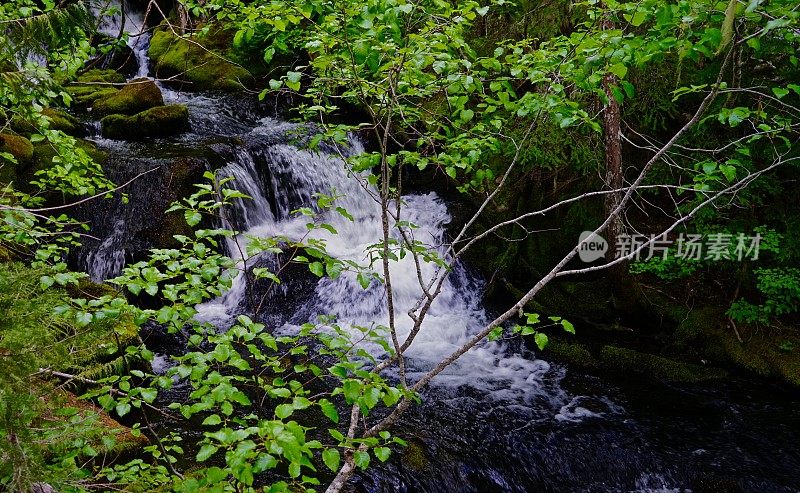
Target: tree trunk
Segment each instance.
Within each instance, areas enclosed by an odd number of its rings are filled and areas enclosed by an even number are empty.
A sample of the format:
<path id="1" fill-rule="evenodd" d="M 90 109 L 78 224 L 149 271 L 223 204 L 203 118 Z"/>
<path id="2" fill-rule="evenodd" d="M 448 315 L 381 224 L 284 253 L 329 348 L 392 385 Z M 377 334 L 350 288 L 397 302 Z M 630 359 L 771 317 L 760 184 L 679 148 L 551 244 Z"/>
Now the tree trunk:
<path id="1" fill-rule="evenodd" d="M 621 128 L 621 107 L 614 95 L 612 87 L 618 87 L 620 82 L 616 75 L 610 73 L 605 75 L 602 81 L 603 88 L 608 100 L 607 106 L 603 112 L 603 123 L 605 158 L 605 177 L 604 184 L 607 190 L 620 190 L 624 185 L 624 177 L 622 159 Z M 633 308 L 636 304 L 636 288 L 632 285 L 628 270 L 629 262 L 623 262 L 609 268 L 609 278 L 611 282 L 611 289 L 617 306 L 623 310 Z M 621 248 L 620 236 L 625 234 L 624 213 L 624 208 L 612 219 L 603 235 L 607 239 L 609 247 L 605 257 L 609 261 L 614 260 Z M 623 195 L 622 191 L 606 194 L 604 201 L 604 213 L 607 217 L 620 206 Z M 614 22 L 610 15 L 605 15 L 600 26 L 607 30 L 614 29 Z"/>

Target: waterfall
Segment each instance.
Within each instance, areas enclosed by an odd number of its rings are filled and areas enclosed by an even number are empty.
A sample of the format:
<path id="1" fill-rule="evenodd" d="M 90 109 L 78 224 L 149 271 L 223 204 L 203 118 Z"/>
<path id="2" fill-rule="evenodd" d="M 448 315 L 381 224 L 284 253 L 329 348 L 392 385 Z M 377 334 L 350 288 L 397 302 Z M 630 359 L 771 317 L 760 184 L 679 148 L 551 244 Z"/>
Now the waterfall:
<path id="1" fill-rule="evenodd" d="M 99 246 L 88 253 L 84 261 L 84 267 L 89 276 L 92 281 L 99 282 L 119 274 L 125 265 L 126 257 L 126 253 L 124 247 L 122 246 L 126 236 L 125 220 L 120 218 L 115 221 L 113 232 L 102 241 Z"/>
<path id="2" fill-rule="evenodd" d="M 127 44 L 131 49 L 137 61 L 138 67 L 137 72 L 133 78 L 147 77 L 149 73 L 149 58 L 147 53 L 151 36 L 151 33 L 147 30 L 144 13 L 139 11 L 132 11 L 129 6 L 123 11 L 120 0 L 109 0 L 104 9 L 115 9 L 120 13 L 112 16 L 102 15 L 99 7 L 95 6 L 94 10 L 96 16 L 102 19 L 97 31 L 116 39 L 123 27 L 122 23 L 124 14 L 124 31 L 127 35 Z"/>
<path id="3" fill-rule="evenodd" d="M 237 216 L 241 233 L 228 248 L 237 259 L 249 236 L 284 236 L 299 241 L 307 232 L 309 218 L 290 214 L 295 208 L 312 206 L 315 192 L 339 195 L 336 204 L 352 214 L 353 221 L 334 211 L 324 211 L 318 220 L 333 226 L 338 235 L 323 229 L 314 230 L 310 237 L 325 241 L 328 253 L 337 258 L 365 263 L 367 247 L 382 239 L 381 215 L 375 187 L 366 184 L 365 177 L 350 173 L 343 160 L 332 149 L 316 152 L 288 143 L 286 135 L 304 131 L 300 126 L 265 118 L 245 139 L 249 142 L 221 171 L 219 176 L 232 176 L 235 187 L 253 198 L 237 205 Z M 481 301 L 483 285 L 457 263 L 430 310 L 418 335 L 407 353 L 410 363 L 409 376 L 420 375 L 463 344 L 489 321 Z M 466 354 L 438 379 L 441 384 L 464 385 L 491 390 L 499 397 L 531 399 L 551 367 L 545 362 L 510 353 L 503 343 L 485 343 Z M 384 285 L 375 281 L 364 291 L 353 273 L 346 272 L 336 279 L 322 278 L 297 314 L 282 327 L 270 327 L 283 332 L 292 332 L 301 323 L 314 320 L 317 315 L 333 315 L 343 327 L 369 326 L 373 323 L 388 325 Z M 445 227 L 450 220 L 446 204 L 435 193 L 404 195 L 401 220 L 416 224 L 413 236 L 443 255 L 446 238 Z M 390 265 L 398 338 L 403 341 L 414 325 L 407 313 L 422 295 L 413 258 L 410 254 Z M 200 320 L 224 326 L 240 311 L 246 278 L 241 273 L 235 280 L 232 290 L 218 299 L 198 307 Z M 421 275 L 426 282 L 434 275 L 435 265 L 421 262 Z M 352 138 L 346 153 L 362 152 L 361 143 Z M 380 271 L 379 262 L 373 268 Z"/>

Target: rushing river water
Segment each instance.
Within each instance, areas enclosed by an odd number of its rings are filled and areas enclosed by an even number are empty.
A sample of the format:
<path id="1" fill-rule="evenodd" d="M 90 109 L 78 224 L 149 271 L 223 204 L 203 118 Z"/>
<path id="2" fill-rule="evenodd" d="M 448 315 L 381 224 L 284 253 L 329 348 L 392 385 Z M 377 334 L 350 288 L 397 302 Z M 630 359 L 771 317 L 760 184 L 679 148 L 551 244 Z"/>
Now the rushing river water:
<path id="1" fill-rule="evenodd" d="M 368 492 L 439 491 L 625 491 L 669 492 L 676 491 L 800 491 L 800 417 L 788 393 L 753 382 L 732 380 L 716 387 L 675 387 L 591 374 L 548 362 L 547 353 L 533 354 L 522 347 L 493 343 L 476 347 L 436 380 L 423 405 L 411 412 L 398 427 L 412 445 L 407 453 L 356 477 L 355 489 Z M 350 173 L 332 147 L 314 153 L 297 144 L 311 129 L 283 121 L 259 106 L 250 95 L 189 94 L 164 89 L 165 101 L 188 105 L 192 132 L 173 138 L 139 143 L 94 139 L 110 156 L 107 172 L 120 183 L 143 171 L 156 170 L 129 188 L 130 203 L 110 199 L 83 211 L 100 240 L 83 248 L 77 261 L 97 280 L 111 277 L 149 245 L 148 236 L 161 218 L 158 208 L 175 199 L 158 184 L 175 175 L 176 166 L 218 170 L 222 176 L 234 176 L 235 186 L 253 198 L 238 205 L 233 226 L 252 235 L 282 235 L 298 239 L 306 233 L 305 220 L 290 213 L 293 209 L 313 205 L 315 192 L 342 194 L 338 203 L 353 215 L 352 221 L 337 213 L 322 213 L 339 234 L 313 233 L 326 240 L 330 254 L 363 263 L 366 247 L 381 238 L 379 210 L 372 188 Z M 348 273 L 335 280 L 288 282 L 281 288 L 279 304 L 269 305 L 261 317 L 274 330 L 289 332 L 319 314 L 335 315 L 345 326 L 387 322 L 382 286 L 375 283 L 364 291 Z M 478 331 L 494 310 L 483 305 L 483 283 L 460 264 L 450 277 L 409 352 L 410 376 L 425 370 Z M 441 251 L 448 239 L 449 205 L 433 192 L 405 195 L 404 219 L 419 225 L 414 237 Z M 401 338 L 411 328 L 406 313 L 421 294 L 410 255 L 391 267 Z M 202 319 L 223 326 L 246 309 L 243 275 L 228 294 L 198 307 Z M 131 46 L 143 64 L 138 75 L 147 75 L 146 38 L 136 37 Z M 361 143 L 354 138 L 341 152 L 361 152 Z M 159 356 L 159 365 L 169 364 L 167 355 Z M 422 273 L 428 278 L 433 268 L 425 265 Z"/>

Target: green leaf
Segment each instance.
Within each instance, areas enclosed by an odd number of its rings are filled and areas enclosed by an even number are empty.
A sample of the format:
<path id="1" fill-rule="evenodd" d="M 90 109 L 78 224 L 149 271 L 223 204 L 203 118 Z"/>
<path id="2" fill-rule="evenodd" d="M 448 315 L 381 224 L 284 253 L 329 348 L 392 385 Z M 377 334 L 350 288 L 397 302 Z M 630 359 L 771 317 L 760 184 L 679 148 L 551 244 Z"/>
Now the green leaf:
<path id="1" fill-rule="evenodd" d="M 140 391 L 140 395 L 143 400 L 148 403 L 152 403 L 156 399 L 157 395 L 157 390 L 152 388 L 142 388 Z"/>
<path id="2" fill-rule="evenodd" d="M 772 90 L 773 94 L 779 99 L 781 99 L 787 95 L 791 92 L 787 89 L 782 88 L 778 87 L 773 87 Z"/>
<path id="3" fill-rule="evenodd" d="M 209 416 L 202 422 L 202 425 L 207 426 L 219 425 L 222 421 L 219 415 L 215 414 L 213 414 Z"/>
<path id="4" fill-rule="evenodd" d="M 131 409 L 131 405 L 129 403 L 125 402 L 120 402 L 116 407 L 116 412 L 120 417 L 124 416 L 129 413 Z"/>
<path id="5" fill-rule="evenodd" d="M 374 455 L 382 462 L 386 462 L 390 456 L 391 450 L 387 447 L 376 447 L 373 451 Z"/>
<path id="6" fill-rule="evenodd" d="M 209 444 L 204 444 L 200 449 L 197 454 L 196 459 L 197 461 L 201 462 L 206 460 L 214 454 L 218 449 L 216 446 Z"/>
<path id="7" fill-rule="evenodd" d="M 572 334 L 575 334 L 575 330 L 574 327 L 572 323 L 566 320 L 562 320 L 561 323 L 562 326 L 565 331 Z"/>
<path id="8" fill-rule="evenodd" d="M 357 380 L 351 379 L 343 382 L 343 392 L 346 400 L 350 403 L 358 399 L 360 395 L 361 391 L 361 383 Z"/>
<path id="9" fill-rule="evenodd" d="M 354 461 L 356 466 L 362 469 L 366 469 L 369 465 L 370 461 L 370 455 L 365 451 L 358 450 L 354 452 Z"/>
<path id="10" fill-rule="evenodd" d="M 623 79 L 626 75 L 628 71 L 628 67 L 623 63 L 617 63 L 607 68 L 608 72 L 612 73 L 620 79 Z"/>
<path id="11" fill-rule="evenodd" d="M 185 210 L 184 216 L 186 221 L 189 226 L 195 226 L 201 222 L 202 218 L 201 214 L 199 212 L 191 210 Z"/>
<path id="12" fill-rule="evenodd" d="M 275 412 L 276 416 L 281 419 L 284 419 L 290 416 L 294 411 L 294 407 L 290 404 L 281 404 L 276 407 Z"/>
<path id="13" fill-rule="evenodd" d="M 362 289 L 366 289 L 370 286 L 371 282 L 371 278 L 367 275 L 366 275 L 360 271 L 357 276 L 357 280 L 362 288 Z"/>
<path id="14" fill-rule="evenodd" d="M 318 277 L 322 277 L 323 276 L 325 271 L 324 268 L 323 264 L 319 262 L 313 262 L 309 264 L 309 269 L 312 273 Z"/>
<path id="15" fill-rule="evenodd" d="M 726 164 L 718 166 L 721 172 L 722 172 L 728 182 L 733 182 L 736 177 L 736 171 L 737 171 L 736 167 L 731 165 Z"/>
<path id="16" fill-rule="evenodd" d="M 331 402 L 326 399 L 321 399 L 318 403 L 324 415 L 333 422 L 338 423 L 340 419 L 336 408 Z"/>
<path id="17" fill-rule="evenodd" d="M 340 462 L 340 452 L 334 448 L 330 448 L 325 450 L 322 454 L 322 458 L 324 463 L 330 470 L 334 472 L 338 471 Z"/>
<path id="18" fill-rule="evenodd" d="M 540 350 L 544 349 L 548 343 L 548 336 L 542 332 L 538 332 L 534 337 L 534 340 L 537 346 Z"/>

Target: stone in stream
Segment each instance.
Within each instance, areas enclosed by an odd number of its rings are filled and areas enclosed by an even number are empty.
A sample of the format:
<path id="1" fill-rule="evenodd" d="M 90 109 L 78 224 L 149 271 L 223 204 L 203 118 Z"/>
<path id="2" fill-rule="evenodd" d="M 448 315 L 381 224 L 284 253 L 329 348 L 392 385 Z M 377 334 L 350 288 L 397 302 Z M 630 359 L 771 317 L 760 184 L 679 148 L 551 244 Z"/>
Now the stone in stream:
<path id="1" fill-rule="evenodd" d="M 130 116 L 119 114 L 114 114 L 104 117 L 101 121 L 101 132 L 104 137 L 119 140 L 138 140 L 149 137 L 165 137 L 183 133 L 189 129 L 188 110 L 185 105 L 170 105 L 168 106 L 157 106 Z"/>
<path id="2" fill-rule="evenodd" d="M 124 86 L 116 93 L 107 97 L 100 98 L 93 103 L 92 108 L 92 113 L 99 116 L 104 116 L 114 114 L 133 115 L 152 108 L 164 105 L 163 95 L 157 85 L 150 79 L 143 78 L 133 80 Z"/>

